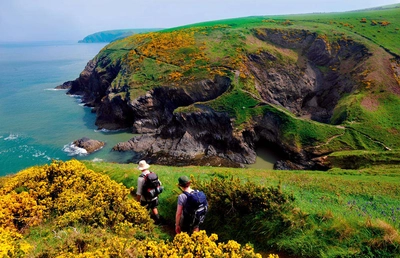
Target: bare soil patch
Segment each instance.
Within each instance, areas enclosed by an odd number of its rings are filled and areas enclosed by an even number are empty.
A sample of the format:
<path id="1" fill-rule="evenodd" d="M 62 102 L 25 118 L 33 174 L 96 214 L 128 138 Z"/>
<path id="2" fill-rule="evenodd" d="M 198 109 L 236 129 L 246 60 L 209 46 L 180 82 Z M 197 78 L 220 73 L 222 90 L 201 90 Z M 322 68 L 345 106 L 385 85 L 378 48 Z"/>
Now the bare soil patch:
<path id="1" fill-rule="evenodd" d="M 368 111 L 373 112 L 377 110 L 379 106 L 379 101 L 371 96 L 366 96 L 361 102 L 361 106 Z"/>

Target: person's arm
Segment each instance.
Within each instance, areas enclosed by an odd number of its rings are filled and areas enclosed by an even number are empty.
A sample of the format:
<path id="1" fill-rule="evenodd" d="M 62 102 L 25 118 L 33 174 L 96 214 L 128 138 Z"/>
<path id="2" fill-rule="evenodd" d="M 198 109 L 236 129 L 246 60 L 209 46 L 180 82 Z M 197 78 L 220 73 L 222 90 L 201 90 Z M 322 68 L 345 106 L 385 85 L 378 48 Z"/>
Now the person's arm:
<path id="1" fill-rule="evenodd" d="M 140 202 L 142 193 L 143 182 L 143 178 L 142 177 L 138 177 L 137 184 L 137 189 L 136 193 L 137 197 L 137 201 Z"/>
<path id="2" fill-rule="evenodd" d="M 181 233 L 180 222 L 181 217 L 183 209 L 183 206 L 179 204 L 177 205 L 176 218 L 175 231 L 177 234 Z"/>

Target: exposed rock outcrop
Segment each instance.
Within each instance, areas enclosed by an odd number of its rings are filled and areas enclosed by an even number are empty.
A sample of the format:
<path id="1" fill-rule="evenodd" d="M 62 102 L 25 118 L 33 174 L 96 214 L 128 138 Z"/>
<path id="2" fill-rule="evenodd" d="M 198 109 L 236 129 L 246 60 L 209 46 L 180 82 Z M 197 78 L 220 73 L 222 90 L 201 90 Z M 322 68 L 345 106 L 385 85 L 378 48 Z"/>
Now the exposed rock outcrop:
<path id="1" fill-rule="evenodd" d="M 88 154 L 92 153 L 102 148 L 105 144 L 104 142 L 92 139 L 86 138 L 88 137 L 83 137 L 83 138 L 76 140 L 72 143 L 76 146 L 80 148 L 82 148 L 86 150 Z"/>
<path id="2" fill-rule="evenodd" d="M 61 89 L 59 90 L 64 89 L 68 90 L 72 87 L 72 83 L 75 81 L 66 81 L 68 82 L 64 82 L 63 84 L 56 87 L 54 88 L 57 89 Z"/>
<path id="3" fill-rule="evenodd" d="M 137 137 L 127 142 L 118 144 L 112 149 L 120 151 L 132 150 L 143 155 L 145 157 L 158 163 L 172 165 L 177 163 L 182 164 L 190 164 L 194 161 L 200 164 L 206 164 L 215 163 L 233 166 L 238 166 L 243 163 L 255 162 L 256 154 L 247 144 L 244 144 L 241 138 L 236 138 L 234 134 L 230 119 L 226 114 L 221 113 L 217 113 L 209 109 L 205 109 L 200 112 L 192 113 L 178 113 L 173 116 L 170 123 L 166 126 L 157 134 L 149 134 Z M 212 157 L 219 157 L 219 161 L 212 162 Z"/>

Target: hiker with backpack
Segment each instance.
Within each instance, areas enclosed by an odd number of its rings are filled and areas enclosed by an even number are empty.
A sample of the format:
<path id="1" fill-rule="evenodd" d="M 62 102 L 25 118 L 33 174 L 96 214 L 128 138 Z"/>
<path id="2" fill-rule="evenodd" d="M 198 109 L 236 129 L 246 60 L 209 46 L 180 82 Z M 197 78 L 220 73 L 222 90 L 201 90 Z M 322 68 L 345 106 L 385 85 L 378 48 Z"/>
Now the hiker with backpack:
<path id="1" fill-rule="evenodd" d="M 150 166 L 144 159 L 139 162 L 138 168 L 141 172 L 141 174 L 138 178 L 137 183 L 137 191 L 136 193 L 137 197 L 137 201 L 139 201 L 142 206 L 146 206 L 152 211 L 152 215 L 156 223 L 160 223 L 160 216 L 158 212 L 158 203 L 159 205 L 158 195 L 163 191 L 163 187 L 161 186 L 161 182 L 158 178 L 157 174 L 152 172 L 149 170 Z"/>
<path id="2" fill-rule="evenodd" d="M 178 180 L 178 185 L 182 192 L 178 197 L 176 216 L 175 232 L 178 234 L 182 232 L 193 233 L 191 232 L 199 231 L 199 227 L 204 221 L 208 208 L 208 204 L 204 192 L 198 190 L 194 190 L 190 187 L 191 181 L 187 176 L 181 176 Z"/>

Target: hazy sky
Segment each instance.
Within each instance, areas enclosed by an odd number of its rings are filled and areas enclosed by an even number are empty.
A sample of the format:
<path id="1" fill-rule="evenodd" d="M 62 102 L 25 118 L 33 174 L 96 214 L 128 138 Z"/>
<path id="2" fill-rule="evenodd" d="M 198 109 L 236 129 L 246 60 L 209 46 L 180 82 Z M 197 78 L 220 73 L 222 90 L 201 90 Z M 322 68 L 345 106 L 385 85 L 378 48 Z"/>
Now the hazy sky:
<path id="1" fill-rule="evenodd" d="M 26 41 L 49 40 L 78 40 L 92 33 L 105 30 L 136 28 L 168 28 L 205 21 L 256 15 L 266 15 L 323 12 L 339 12 L 373 7 L 390 4 L 399 3 L 400 0 L 307 0 L 300 1 L 294 0 L 140 0 L 12 0 L 0 0 L 0 41 Z"/>

